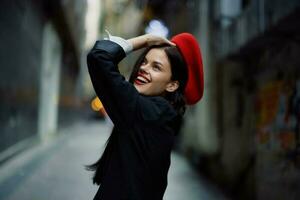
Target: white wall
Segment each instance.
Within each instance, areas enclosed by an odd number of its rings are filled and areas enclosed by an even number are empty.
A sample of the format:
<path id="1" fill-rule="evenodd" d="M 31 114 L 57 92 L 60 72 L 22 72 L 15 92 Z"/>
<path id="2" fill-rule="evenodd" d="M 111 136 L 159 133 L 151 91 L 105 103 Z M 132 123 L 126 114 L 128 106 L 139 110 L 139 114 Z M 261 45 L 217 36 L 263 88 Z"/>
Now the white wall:
<path id="1" fill-rule="evenodd" d="M 52 24 L 49 23 L 45 25 L 43 36 L 42 59 L 41 67 L 40 80 L 39 102 L 38 125 L 38 133 L 41 139 L 45 141 L 55 133 L 57 129 L 58 108 L 59 92 L 61 61 L 62 48 L 56 31 L 54 29 Z"/>

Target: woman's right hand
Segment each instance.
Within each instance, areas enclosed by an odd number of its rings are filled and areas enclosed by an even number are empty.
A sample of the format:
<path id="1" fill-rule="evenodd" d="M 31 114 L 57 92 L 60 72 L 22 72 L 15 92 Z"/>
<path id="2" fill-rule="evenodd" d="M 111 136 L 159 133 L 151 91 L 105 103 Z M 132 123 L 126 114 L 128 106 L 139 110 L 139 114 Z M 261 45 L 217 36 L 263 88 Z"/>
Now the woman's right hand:
<path id="1" fill-rule="evenodd" d="M 133 38 L 126 40 L 129 41 L 133 46 L 133 50 L 141 49 L 142 48 L 151 46 L 156 45 L 162 45 L 166 44 L 167 45 L 176 46 L 176 44 L 163 37 L 158 36 L 151 34 L 146 34 L 144 35 L 143 35 Z"/>

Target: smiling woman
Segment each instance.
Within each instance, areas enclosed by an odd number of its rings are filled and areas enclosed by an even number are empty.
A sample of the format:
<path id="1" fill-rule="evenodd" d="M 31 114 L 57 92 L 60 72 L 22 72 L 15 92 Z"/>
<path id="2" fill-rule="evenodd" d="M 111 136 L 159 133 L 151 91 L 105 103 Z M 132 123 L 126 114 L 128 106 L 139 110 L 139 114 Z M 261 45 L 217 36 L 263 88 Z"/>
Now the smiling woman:
<path id="1" fill-rule="evenodd" d="M 143 61 L 140 67 L 136 78 L 134 82 L 134 85 L 140 94 L 149 95 L 149 96 L 160 95 L 164 94 L 166 91 L 170 92 L 174 92 L 178 88 L 179 84 L 177 80 L 175 81 L 171 80 L 171 73 L 172 75 L 171 66 L 169 60 L 163 48 L 153 48 L 148 52 Z"/>
<path id="2" fill-rule="evenodd" d="M 145 50 L 137 61 L 134 67 L 129 81 L 134 84 L 135 88 L 139 91 L 140 94 L 151 96 L 160 95 L 166 98 L 173 106 L 177 112 L 183 114 L 185 110 L 185 104 L 184 89 L 185 89 L 188 76 L 186 63 L 181 55 L 179 49 L 175 46 L 171 46 L 162 45 L 158 46 L 150 46 Z M 150 84 L 144 84 L 146 83 L 152 83 Z M 154 81 L 151 79 L 154 78 Z M 142 83 L 139 82 L 142 80 Z M 144 79 L 143 81 L 142 76 Z"/>
<path id="3" fill-rule="evenodd" d="M 94 199 L 111 200 L 117 199 L 152 200 L 162 200 L 167 185 L 167 176 L 170 165 L 170 157 L 175 135 L 178 129 L 178 125 L 185 111 L 185 97 L 189 97 L 185 90 L 189 82 L 188 77 L 189 67 L 197 67 L 202 69 L 202 65 L 190 65 L 181 51 L 183 42 L 177 45 L 166 39 L 148 34 L 127 40 L 113 36 L 108 37 L 112 41 L 106 40 L 98 41 L 88 55 L 87 59 L 89 71 L 94 88 L 114 124 L 114 128 L 103 154 L 95 164 L 88 166 L 89 170 L 95 170 L 93 182 L 101 185 Z M 129 82 L 120 74 L 117 65 L 130 51 L 139 49 L 147 47 L 134 66 Z M 196 41 L 192 35 L 182 35 L 182 40 L 186 41 L 191 40 Z M 196 90 L 192 92 L 199 93 L 197 101 L 201 98 L 203 91 Z M 202 79 L 202 73 L 190 75 Z M 192 57 L 193 63 L 203 63 L 194 61 L 202 57 Z M 199 51 L 198 45 L 192 51 Z M 174 42 L 179 42 L 178 36 Z"/>

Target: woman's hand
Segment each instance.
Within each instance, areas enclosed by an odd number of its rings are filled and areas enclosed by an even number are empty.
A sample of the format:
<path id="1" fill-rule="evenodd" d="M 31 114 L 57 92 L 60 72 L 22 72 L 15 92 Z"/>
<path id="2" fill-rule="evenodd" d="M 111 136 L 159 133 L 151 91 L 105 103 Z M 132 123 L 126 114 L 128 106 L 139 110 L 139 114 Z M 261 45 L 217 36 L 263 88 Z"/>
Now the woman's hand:
<path id="1" fill-rule="evenodd" d="M 144 35 L 144 36 L 146 40 L 147 46 L 160 45 L 166 44 L 174 46 L 176 46 L 176 44 L 172 42 L 165 38 L 158 36 L 150 34 L 148 34 Z"/>
<path id="2" fill-rule="evenodd" d="M 144 34 L 146 35 L 137 36 L 139 37 L 132 38 L 128 40 L 133 46 L 133 50 L 137 50 L 138 49 L 155 45 L 162 45 L 166 44 L 167 45 L 176 46 L 176 44 L 172 42 L 165 38 L 151 34 Z"/>

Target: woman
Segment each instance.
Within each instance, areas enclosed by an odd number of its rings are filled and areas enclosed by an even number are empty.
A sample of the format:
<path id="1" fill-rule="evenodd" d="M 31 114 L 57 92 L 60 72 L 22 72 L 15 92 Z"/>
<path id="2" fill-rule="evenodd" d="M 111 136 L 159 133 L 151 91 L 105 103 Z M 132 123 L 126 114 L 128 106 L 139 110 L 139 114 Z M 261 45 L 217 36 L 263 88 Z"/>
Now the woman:
<path id="1" fill-rule="evenodd" d="M 93 199 L 110 200 L 162 200 L 167 184 L 167 175 L 170 164 L 170 156 L 175 134 L 178 129 L 178 123 L 184 113 L 186 103 L 193 104 L 201 99 L 203 92 L 203 76 L 202 61 L 199 47 L 195 39 L 191 34 L 184 33 L 176 36 L 170 41 L 166 39 L 148 34 L 127 40 L 109 35 L 109 40 L 97 41 L 87 57 L 89 73 L 96 93 L 101 100 L 109 116 L 114 123 L 114 127 L 104 152 L 99 160 L 88 168 L 95 171 L 93 181 L 101 186 Z M 146 47 L 145 51 L 137 61 L 130 78 L 129 82 L 120 74 L 117 65 L 125 56 L 133 50 L 140 49 Z"/>

